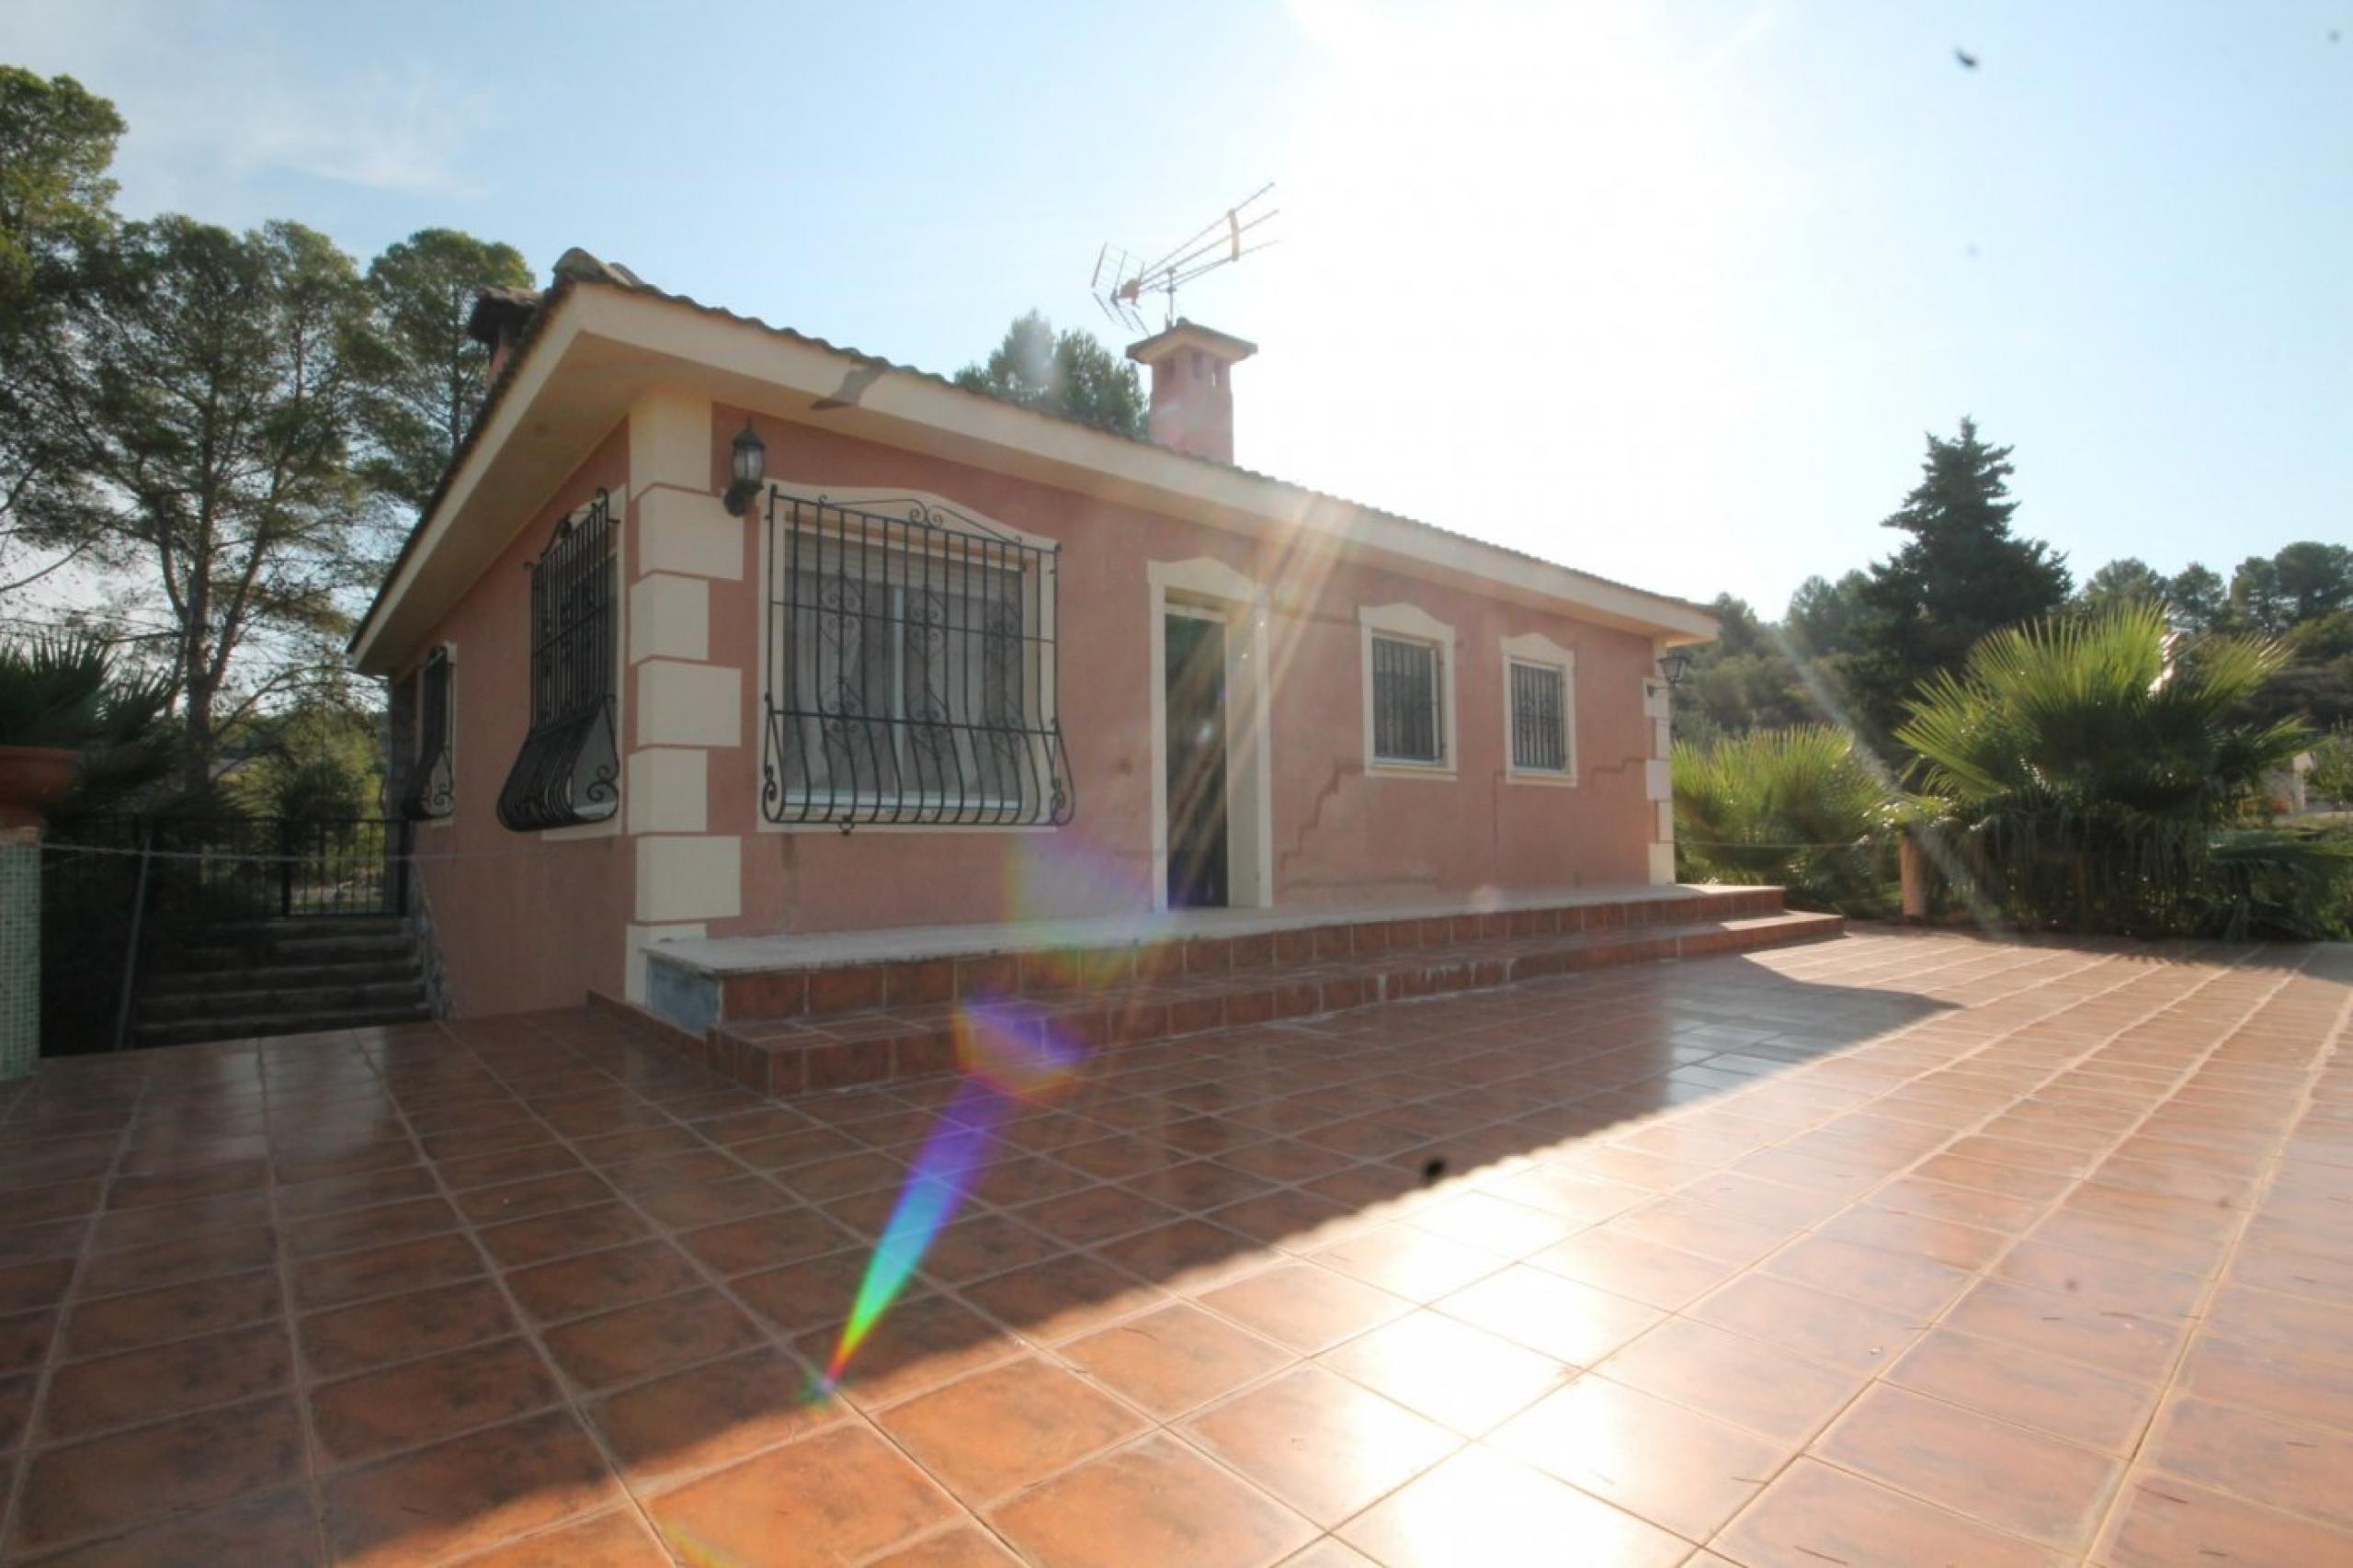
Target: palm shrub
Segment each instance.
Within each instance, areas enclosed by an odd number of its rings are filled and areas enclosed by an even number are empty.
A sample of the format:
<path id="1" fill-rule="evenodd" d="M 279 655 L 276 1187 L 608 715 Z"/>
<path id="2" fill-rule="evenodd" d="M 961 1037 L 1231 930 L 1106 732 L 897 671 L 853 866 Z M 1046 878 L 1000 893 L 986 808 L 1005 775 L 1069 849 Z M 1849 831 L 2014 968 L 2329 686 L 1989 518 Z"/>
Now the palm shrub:
<path id="1" fill-rule="evenodd" d="M 2154 604 L 2125 603 L 2094 615 L 2051 618 L 1995 632 L 1976 643 L 1961 669 L 1941 672 L 1920 684 L 1896 738 L 1919 755 L 1919 781 L 1938 800 L 1956 859 L 1999 914 L 2024 924 L 2097 933 L 2320 935 L 2297 925 L 2302 889 L 2325 888 L 2348 862 L 2325 838 L 2247 826 L 2259 812 L 2264 773 L 2285 765 L 2312 739 L 2302 722 L 2245 719 L 2243 707 L 2287 659 L 2277 642 L 2212 637 L 2170 660 L 2164 614 Z"/>
<path id="2" fill-rule="evenodd" d="M 1679 874 L 1687 880 L 1783 886 L 1795 906 L 1870 915 L 1887 912 L 1893 871 L 1893 828 L 1904 805 L 1847 732 L 1818 724 L 1722 737 L 1710 744 L 1677 743 L 1672 762 Z"/>

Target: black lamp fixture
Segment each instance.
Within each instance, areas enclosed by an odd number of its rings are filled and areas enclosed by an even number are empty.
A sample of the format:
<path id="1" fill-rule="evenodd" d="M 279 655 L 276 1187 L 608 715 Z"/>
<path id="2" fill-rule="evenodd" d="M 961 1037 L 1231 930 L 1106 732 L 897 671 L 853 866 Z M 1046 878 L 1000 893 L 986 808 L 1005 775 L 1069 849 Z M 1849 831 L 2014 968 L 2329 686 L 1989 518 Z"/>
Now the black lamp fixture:
<path id="1" fill-rule="evenodd" d="M 765 447 L 748 417 L 745 427 L 733 439 L 732 452 L 733 481 L 723 495 L 723 506 L 732 516 L 743 517 L 760 490 L 765 473 Z"/>
<path id="2" fill-rule="evenodd" d="M 1662 676 L 1671 689 L 1678 687 L 1691 662 L 1690 654 L 1678 649 L 1665 654 L 1658 660 Z"/>

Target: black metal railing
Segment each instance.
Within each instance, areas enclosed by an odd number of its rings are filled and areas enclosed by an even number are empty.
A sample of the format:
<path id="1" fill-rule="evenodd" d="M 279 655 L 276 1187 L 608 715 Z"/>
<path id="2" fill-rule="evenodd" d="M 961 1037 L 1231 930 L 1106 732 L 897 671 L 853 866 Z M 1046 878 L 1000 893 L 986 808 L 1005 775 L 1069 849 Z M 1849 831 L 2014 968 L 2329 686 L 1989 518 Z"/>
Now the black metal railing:
<path id="1" fill-rule="evenodd" d="M 1440 651 L 1433 644 L 1377 636 L 1370 640 L 1374 714 L 1374 755 L 1380 759 L 1421 763 L 1444 762 Z"/>
<path id="2" fill-rule="evenodd" d="M 452 699 L 452 663 L 447 646 L 435 648 L 421 672 L 421 721 L 418 751 L 400 803 L 402 815 L 410 819 L 438 819 L 449 817 L 453 810 Z"/>
<path id="3" fill-rule="evenodd" d="M 75 849 L 87 851 L 88 870 L 149 859 L 149 905 L 189 920 L 216 923 L 253 920 L 402 915 L 407 911 L 411 824 L 402 819 L 115 817 L 79 819 L 61 825 L 51 837 L 50 858 L 63 866 L 76 863 Z"/>
<path id="4" fill-rule="evenodd" d="M 1564 671 L 1552 666 L 1526 665 L 1515 662 L 1508 665 L 1512 724 L 1512 764 L 1526 770 L 1563 772 L 1568 765 Z"/>
<path id="5" fill-rule="evenodd" d="M 533 831 L 603 821 L 618 810 L 620 768 L 614 704 L 617 653 L 615 529 L 608 494 L 600 489 L 589 505 L 562 519 L 531 572 L 530 728 L 498 798 L 497 816 L 513 831 Z"/>
<path id="6" fill-rule="evenodd" d="M 855 506 L 770 490 L 767 516 L 762 811 L 769 822 L 957 826 L 1063 824 L 1072 819 L 1075 798 L 1056 704 L 1056 548 L 1009 536 L 980 521 L 918 500 L 866 502 Z"/>

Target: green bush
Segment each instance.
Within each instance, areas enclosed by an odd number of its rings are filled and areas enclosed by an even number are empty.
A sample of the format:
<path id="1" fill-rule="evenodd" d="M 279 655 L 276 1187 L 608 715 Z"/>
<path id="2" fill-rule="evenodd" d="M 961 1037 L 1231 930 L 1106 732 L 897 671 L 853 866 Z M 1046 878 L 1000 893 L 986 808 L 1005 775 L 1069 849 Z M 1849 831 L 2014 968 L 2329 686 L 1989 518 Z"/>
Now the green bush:
<path id="1" fill-rule="evenodd" d="M 1896 738 L 1919 754 L 1921 783 L 1938 802 L 1949 849 L 1982 897 L 2005 917 L 2025 925 L 2138 936 L 2188 934 L 2326 936 L 2328 898 L 2347 869 L 2343 846 L 2320 835 L 2258 828 L 2264 773 L 2285 765 L 2312 740 L 2301 721 L 2249 722 L 2239 715 L 2286 658 L 2278 643 L 2210 637 L 2170 661 L 2164 615 L 2154 605 L 2124 604 L 2097 615 L 2057 618 L 1997 631 L 1977 643 L 1961 669 L 1923 682 Z"/>
<path id="2" fill-rule="evenodd" d="M 1673 751 L 1673 774 L 1679 874 L 1684 880 L 1783 886 L 1792 905 L 1866 915 L 1887 914 L 1893 904 L 1894 849 L 1891 830 L 1903 808 L 1879 771 L 1842 731 L 1817 724 L 1721 738 L 1708 745 L 1678 741 Z"/>

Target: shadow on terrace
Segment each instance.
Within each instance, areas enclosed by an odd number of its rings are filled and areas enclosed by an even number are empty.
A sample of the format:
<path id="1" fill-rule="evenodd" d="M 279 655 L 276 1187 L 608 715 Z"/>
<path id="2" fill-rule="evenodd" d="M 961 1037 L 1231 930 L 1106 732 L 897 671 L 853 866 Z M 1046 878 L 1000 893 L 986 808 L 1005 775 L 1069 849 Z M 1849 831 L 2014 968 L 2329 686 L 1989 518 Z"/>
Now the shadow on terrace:
<path id="1" fill-rule="evenodd" d="M 1319 1365 L 1404 1403 L 1443 1449 L 1479 1436 L 1986 1114 L 1985 1086 L 1912 1080 L 1961 1052 L 1934 1030 L 1855 1056 L 1848 1051 L 2085 956 L 1950 938 L 1867 937 L 1774 955 L 1630 969 L 1116 1050 L 1097 1056 L 1051 1102 L 1014 1104 L 978 1138 L 942 1224 L 830 1393 L 817 1390 L 909 1174 L 957 1085 L 935 1081 L 786 1105 L 758 1100 L 603 1017 L 570 1012 L 56 1062 L 15 1095 L 0 1125 L 0 1181 L 13 1191 L 0 1256 L 9 1442 L 21 1448 L 6 1545 L 12 1557 L 120 1537 L 176 1560 L 443 1562 L 530 1536 L 559 1560 L 662 1561 L 648 1523 L 689 1562 L 756 1562 L 779 1536 L 850 1559 L 915 1536 L 1029 1528 L 1048 1558 L 1056 1530 L 1121 1528 L 1096 1494 L 1051 1498 L 1047 1475 L 1171 1423 L 1283 1500 L 1193 1497 L 1249 1551 L 1329 1529 L 1375 1462 L 1333 1449 L 1327 1475 L 1286 1481 L 1262 1412 L 1212 1402 Z M 1130 1450 L 1139 1465 L 1199 1463 L 1164 1437 Z M 1191 1471 L 1150 1483 L 1182 1500 Z"/>

